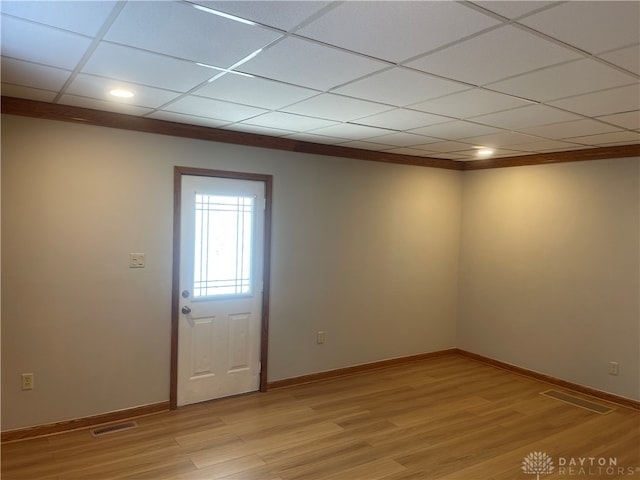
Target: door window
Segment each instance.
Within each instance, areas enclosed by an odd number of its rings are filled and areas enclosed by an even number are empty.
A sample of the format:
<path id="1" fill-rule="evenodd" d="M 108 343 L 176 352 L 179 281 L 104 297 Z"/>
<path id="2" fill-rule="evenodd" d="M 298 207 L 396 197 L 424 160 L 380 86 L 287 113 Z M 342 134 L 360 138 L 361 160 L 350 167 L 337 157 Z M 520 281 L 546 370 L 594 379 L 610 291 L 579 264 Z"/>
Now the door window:
<path id="1" fill-rule="evenodd" d="M 195 242 L 193 298 L 217 296 L 251 295 L 252 291 L 252 236 L 255 202 L 255 196 L 234 196 L 195 194 Z"/>

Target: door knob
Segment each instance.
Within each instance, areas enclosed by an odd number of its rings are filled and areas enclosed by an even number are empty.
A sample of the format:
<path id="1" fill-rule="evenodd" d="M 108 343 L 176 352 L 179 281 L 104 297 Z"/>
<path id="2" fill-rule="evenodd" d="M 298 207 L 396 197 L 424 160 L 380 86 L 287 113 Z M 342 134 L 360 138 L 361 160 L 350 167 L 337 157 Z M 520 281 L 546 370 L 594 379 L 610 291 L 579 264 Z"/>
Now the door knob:
<path id="1" fill-rule="evenodd" d="M 188 306 L 183 306 L 181 310 L 182 313 L 186 315 L 190 313 L 191 313 L 191 308 Z"/>

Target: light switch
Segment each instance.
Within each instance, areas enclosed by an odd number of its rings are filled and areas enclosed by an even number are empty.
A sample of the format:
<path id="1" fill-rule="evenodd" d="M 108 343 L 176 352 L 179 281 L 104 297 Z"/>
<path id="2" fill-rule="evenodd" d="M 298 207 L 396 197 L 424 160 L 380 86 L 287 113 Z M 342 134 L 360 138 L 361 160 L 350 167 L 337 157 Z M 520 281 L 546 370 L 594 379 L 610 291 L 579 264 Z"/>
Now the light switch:
<path id="1" fill-rule="evenodd" d="M 144 268 L 145 266 L 145 254 L 143 253 L 130 253 L 129 260 L 129 268 Z"/>

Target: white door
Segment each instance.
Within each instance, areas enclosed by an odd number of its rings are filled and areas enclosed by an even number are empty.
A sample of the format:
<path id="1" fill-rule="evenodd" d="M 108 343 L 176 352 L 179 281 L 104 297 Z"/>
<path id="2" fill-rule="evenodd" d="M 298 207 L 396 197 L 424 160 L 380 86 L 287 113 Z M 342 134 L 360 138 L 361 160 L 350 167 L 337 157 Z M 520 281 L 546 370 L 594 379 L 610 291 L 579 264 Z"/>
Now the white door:
<path id="1" fill-rule="evenodd" d="M 264 199 L 264 182 L 201 176 L 182 175 L 181 196 L 180 289 L 180 304 L 178 340 L 177 406 L 258 390 L 260 383 L 260 356 L 263 265 Z"/>

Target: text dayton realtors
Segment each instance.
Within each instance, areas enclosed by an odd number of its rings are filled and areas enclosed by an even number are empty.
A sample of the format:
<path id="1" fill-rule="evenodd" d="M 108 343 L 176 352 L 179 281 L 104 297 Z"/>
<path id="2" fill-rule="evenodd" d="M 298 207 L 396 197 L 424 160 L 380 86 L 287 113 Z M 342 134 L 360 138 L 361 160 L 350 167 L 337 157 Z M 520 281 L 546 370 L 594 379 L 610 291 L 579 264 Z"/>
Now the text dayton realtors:
<path id="1" fill-rule="evenodd" d="M 609 476 L 618 475 L 634 475 L 636 471 L 640 471 L 640 467 L 624 466 L 619 466 L 617 457 L 557 457 L 559 475 L 605 475 Z"/>

